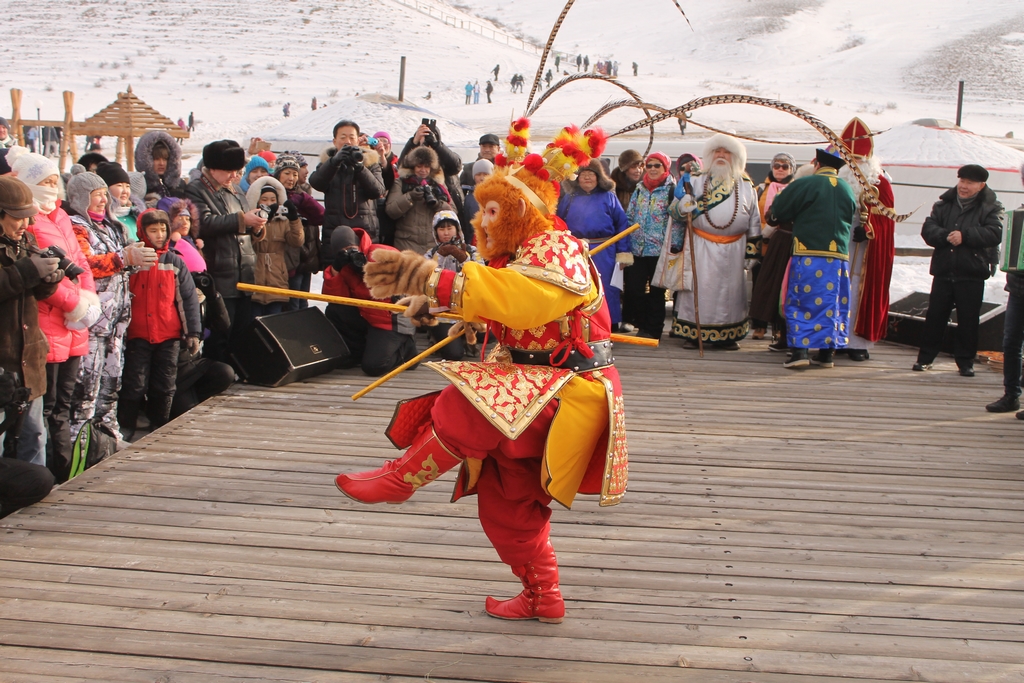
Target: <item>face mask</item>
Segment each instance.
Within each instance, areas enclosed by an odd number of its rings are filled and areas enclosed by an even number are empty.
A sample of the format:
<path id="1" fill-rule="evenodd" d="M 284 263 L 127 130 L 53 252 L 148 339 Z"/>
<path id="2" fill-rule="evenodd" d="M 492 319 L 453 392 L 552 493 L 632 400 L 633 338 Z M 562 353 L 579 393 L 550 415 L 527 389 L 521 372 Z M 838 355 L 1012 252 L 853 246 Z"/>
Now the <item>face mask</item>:
<path id="1" fill-rule="evenodd" d="M 58 197 L 58 189 L 54 187 L 37 185 L 32 185 L 30 188 L 34 198 L 39 205 L 43 212 L 48 213 L 52 212 L 55 208 Z"/>
<path id="2" fill-rule="evenodd" d="M 112 199 L 113 207 L 112 211 L 115 216 L 119 218 L 124 217 L 130 214 L 132 207 L 132 205 L 130 201 L 123 206 L 122 207 L 117 199 Z"/>

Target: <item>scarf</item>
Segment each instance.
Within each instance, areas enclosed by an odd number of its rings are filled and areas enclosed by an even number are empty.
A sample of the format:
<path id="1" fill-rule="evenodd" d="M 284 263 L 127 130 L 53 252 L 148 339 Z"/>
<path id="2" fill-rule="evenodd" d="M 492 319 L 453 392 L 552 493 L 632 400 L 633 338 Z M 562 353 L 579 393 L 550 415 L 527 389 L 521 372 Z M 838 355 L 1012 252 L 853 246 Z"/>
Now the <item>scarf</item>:
<path id="1" fill-rule="evenodd" d="M 96 223 L 101 225 L 104 221 L 106 215 L 95 213 L 91 211 L 87 211 L 89 217 Z"/>
<path id="2" fill-rule="evenodd" d="M 58 199 L 58 190 L 56 187 L 36 185 L 29 186 L 34 198 L 44 214 L 48 214 L 55 210 Z"/>
<path id="3" fill-rule="evenodd" d="M 655 181 L 650 178 L 649 174 L 645 174 L 642 179 L 643 184 L 649 192 L 652 192 L 666 182 L 670 178 L 670 174 L 666 172 L 659 180 Z"/>

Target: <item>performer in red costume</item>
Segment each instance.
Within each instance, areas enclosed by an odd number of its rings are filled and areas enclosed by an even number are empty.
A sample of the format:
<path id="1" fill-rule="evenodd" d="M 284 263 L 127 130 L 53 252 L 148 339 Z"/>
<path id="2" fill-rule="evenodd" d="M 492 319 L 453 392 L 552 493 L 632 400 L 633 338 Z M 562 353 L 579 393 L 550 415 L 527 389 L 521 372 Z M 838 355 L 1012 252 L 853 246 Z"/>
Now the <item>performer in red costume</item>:
<path id="1" fill-rule="evenodd" d="M 618 373 L 613 365 L 609 314 L 598 273 L 589 257 L 587 244 L 574 238 L 555 214 L 560 182 L 600 155 L 605 142 L 602 132 L 565 128 L 541 155 L 527 154 L 529 121 L 515 121 L 494 175 L 475 187 L 481 210 L 473 221 L 478 249 L 489 265 L 467 262 L 460 273 L 437 268 L 437 263 L 412 252 L 378 252 L 365 269 L 365 280 L 374 298 L 408 295 L 410 316 L 446 308 L 463 316 L 466 325 L 484 323 L 499 343 L 484 362 L 445 361 L 426 364 L 452 382 L 445 390 L 400 403 L 388 432 L 390 440 L 406 454 L 374 471 L 339 475 L 335 483 L 348 496 L 364 503 L 404 502 L 419 488 L 456 466 L 461 466 L 452 500 L 477 493 L 480 524 L 499 555 L 523 584 L 523 592 L 509 600 L 486 599 L 486 613 L 499 618 L 561 623 L 564 613 L 555 554 L 549 539 L 550 501 L 570 507 L 577 493 L 600 494 L 600 505 L 616 505 L 626 491 L 627 455 L 623 404 Z"/>
<path id="2" fill-rule="evenodd" d="M 873 189 L 878 201 L 871 201 L 869 190 L 862 188 L 848 167 L 841 170 L 839 175 L 856 190 L 860 188 L 858 195 L 858 211 L 852 226 L 850 250 L 850 272 L 851 280 L 850 323 L 853 333 L 849 338 L 847 353 L 852 361 L 869 360 L 869 351 L 877 341 L 885 337 L 887 332 L 889 301 L 889 289 L 895 253 L 894 195 L 890 181 L 882 169 L 878 159 L 873 156 L 873 137 L 866 124 L 855 116 L 847 125 L 842 134 L 842 140 Z"/>

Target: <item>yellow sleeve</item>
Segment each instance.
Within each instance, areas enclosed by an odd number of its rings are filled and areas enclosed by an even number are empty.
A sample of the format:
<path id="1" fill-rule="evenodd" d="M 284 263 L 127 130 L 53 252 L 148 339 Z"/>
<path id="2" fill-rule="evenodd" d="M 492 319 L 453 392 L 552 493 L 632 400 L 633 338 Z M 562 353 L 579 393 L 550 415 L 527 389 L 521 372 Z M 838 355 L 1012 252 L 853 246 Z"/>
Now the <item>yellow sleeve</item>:
<path id="1" fill-rule="evenodd" d="M 457 293 L 458 309 L 466 320 L 476 322 L 486 319 L 502 324 L 514 329 L 527 329 L 540 326 L 558 318 L 570 311 L 593 300 L 597 295 L 597 288 L 592 285 L 590 292 L 584 297 L 552 284 L 529 278 L 509 268 L 497 269 L 468 261 L 463 266 L 461 282 L 462 291 Z"/>

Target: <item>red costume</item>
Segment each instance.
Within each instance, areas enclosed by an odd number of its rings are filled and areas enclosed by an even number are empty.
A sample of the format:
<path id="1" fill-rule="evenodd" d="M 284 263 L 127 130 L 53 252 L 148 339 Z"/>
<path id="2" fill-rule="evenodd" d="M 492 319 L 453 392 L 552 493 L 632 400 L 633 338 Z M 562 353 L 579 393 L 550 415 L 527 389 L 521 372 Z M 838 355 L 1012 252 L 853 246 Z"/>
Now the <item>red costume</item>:
<path id="1" fill-rule="evenodd" d="M 891 184 L 873 157 L 873 137 L 866 124 L 856 117 L 848 123 L 841 136 L 846 147 L 872 186 L 871 190 L 862 187 L 858 197 L 859 215 L 855 218 L 854 226 L 863 225 L 867 238 L 866 242 L 850 243 L 851 280 L 858 290 L 852 293 L 856 301 L 856 308 L 851 308 L 851 321 L 854 327 L 854 334 L 862 340 L 871 343 L 883 339 L 887 332 L 889 303 L 889 290 L 895 253 L 894 195 Z M 858 340 L 851 337 L 850 348 L 859 348 Z M 867 251 L 862 254 L 856 253 L 862 249 Z"/>
<path id="2" fill-rule="evenodd" d="M 363 502 L 404 502 L 418 488 L 460 464 L 453 500 L 477 493 L 480 524 L 503 561 L 523 583 L 523 593 L 509 601 L 487 600 L 487 614 L 501 618 L 561 622 L 564 613 L 555 556 L 548 537 L 551 499 L 570 507 L 577 492 L 601 495 L 600 505 L 615 505 L 624 495 L 627 477 L 627 455 L 621 386 L 611 358 L 610 318 L 598 274 L 589 257 L 587 245 L 573 237 L 555 215 L 559 182 L 600 154 L 605 140 L 599 132 L 565 129 L 542 155 L 526 155 L 527 120 L 516 121 L 495 174 L 474 190 L 482 210 L 473 222 L 480 251 L 489 266 L 467 262 L 460 273 L 439 269 L 434 262 L 411 252 L 379 254 L 366 268 L 366 282 L 374 296 L 413 295 L 411 311 L 427 305 L 461 314 L 467 323 L 484 323 L 499 343 L 486 362 L 445 361 L 426 364 L 452 382 L 445 390 L 400 403 L 387 434 L 406 454 L 375 471 L 338 476 L 337 485 L 346 495 Z"/>

